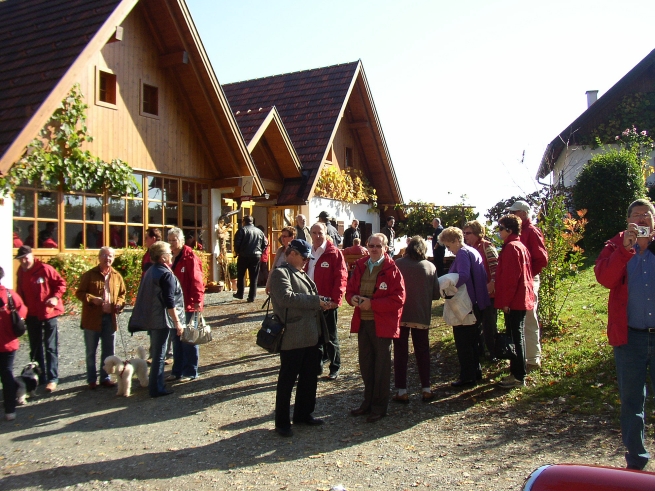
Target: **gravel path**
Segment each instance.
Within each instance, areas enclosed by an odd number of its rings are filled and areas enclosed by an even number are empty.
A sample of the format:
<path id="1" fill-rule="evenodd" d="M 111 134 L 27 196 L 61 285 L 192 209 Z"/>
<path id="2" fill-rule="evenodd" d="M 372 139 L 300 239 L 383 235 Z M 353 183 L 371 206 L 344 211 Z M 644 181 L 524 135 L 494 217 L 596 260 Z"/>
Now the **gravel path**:
<path id="1" fill-rule="evenodd" d="M 77 316 L 60 320 L 60 386 L 52 395 L 39 394 L 18 410 L 16 422 L 0 422 L 0 490 L 84 489 L 146 489 L 327 490 L 340 483 L 350 491 L 363 488 L 385 490 L 433 489 L 518 490 L 530 472 L 545 463 L 572 462 L 624 466 L 621 439 L 606 415 L 583 418 L 567 411 L 566 401 L 555 401 L 518 412 L 511 407 L 515 396 L 487 381 L 468 391 L 453 391 L 448 384 L 456 372 L 452 362 L 433 353 L 432 380 L 438 397 L 429 404 L 421 403 L 414 361 L 410 356 L 410 405 L 391 404 L 389 416 L 374 425 L 348 415 L 348 410 L 359 405 L 363 389 L 358 371 L 356 338 L 348 335 L 349 318 L 340 318 L 343 368 L 337 382 L 320 382 L 315 416 L 326 419 L 323 427 L 297 427 L 291 440 L 280 438 L 272 429 L 278 358 L 265 353 L 254 344 L 254 336 L 262 317 L 260 295 L 256 304 L 234 301 L 230 292 L 207 295 L 206 318 L 215 330 L 215 342 L 201 348 L 201 377 L 195 381 L 173 385 L 174 395 L 152 400 L 135 379 L 132 398 L 118 398 L 112 389 L 85 390 L 83 339 Z M 124 336 L 128 351 L 134 353 L 138 345 L 148 346 L 147 335 Z M 17 357 L 15 372 L 27 361 L 28 349 L 24 341 Z M 117 354 L 123 356 L 121 337 L 117 336 Z"/>

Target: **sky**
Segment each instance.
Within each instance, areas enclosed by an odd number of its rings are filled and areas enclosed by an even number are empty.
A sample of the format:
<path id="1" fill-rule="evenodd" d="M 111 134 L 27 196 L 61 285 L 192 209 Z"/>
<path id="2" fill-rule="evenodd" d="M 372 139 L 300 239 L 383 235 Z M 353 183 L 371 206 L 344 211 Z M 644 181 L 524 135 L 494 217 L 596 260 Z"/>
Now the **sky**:
<path id="1" fill-rule="evenodd" d="M 405 202 L 421 200 L 445 206 L 465 202 L 482 214 L 500 200 L 529 193 L 541 187 L 534 178 L 547 144 L 587 109 L 586 90 L 599 90 L 599 98 L 655 47 L 655 1 L 553 0 L 542 2 L 519 0 L 405 1 L 369 0 L 333 0 L 326 2 L 283 0 L 185 0 L 219 82 L 223 84 L 361 60 Z"/>

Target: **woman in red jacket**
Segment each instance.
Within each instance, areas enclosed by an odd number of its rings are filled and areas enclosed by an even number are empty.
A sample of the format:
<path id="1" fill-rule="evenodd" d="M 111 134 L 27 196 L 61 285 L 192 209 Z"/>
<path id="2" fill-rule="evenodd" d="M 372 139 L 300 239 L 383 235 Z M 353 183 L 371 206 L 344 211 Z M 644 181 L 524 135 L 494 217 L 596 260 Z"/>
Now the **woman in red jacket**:
<path id="1" fill-rule="evenodd" d="M 13 366 L 15 354 L 19 347 L 19 341 L 16 337 L 13 331 L 11 315 L 8 299 L 8 291 L 5 287 L 0 285 L 0 377 L 3 388 L 3 394 L 5 417 L 6 421 L 11 421 L 15 419 L 16 396 L 17 386 L 14 380 L 13 373 Z M 27 314 L 27 309 L 24 305 L 20 296 L 14 292 L 10 292 L 16 310 L 21 317 L 25 318 Z M 0 281 L 4 276 L 4 271 L 0 266 Z"/>
<path id="2" fill-rule="evenodd" d="M 500 386 L 504 388 L 521 387 L 525 385 L 524 379 L 526 372 L 524 353 L 524 339 L 523 328 L 526 312 L 534 307 L 533 279 L 529 251 L 520 241 L 521 219 L 515 215 L 505 215 L 499 221 L 499 234 L 504 243 L 498 258 L 495 281 L 495 308 L 504 311 L 506 331 L 512 336 L 516 350 L 516 358 L 510 361 L 510 375 L 502 379 Z"/>

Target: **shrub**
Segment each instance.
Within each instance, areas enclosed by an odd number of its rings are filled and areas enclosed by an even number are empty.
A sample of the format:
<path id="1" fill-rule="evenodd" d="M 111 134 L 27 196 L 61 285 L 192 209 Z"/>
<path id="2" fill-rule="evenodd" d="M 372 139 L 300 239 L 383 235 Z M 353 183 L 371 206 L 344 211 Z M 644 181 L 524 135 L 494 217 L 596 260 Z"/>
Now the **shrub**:
<path id="1" fill-rule="evenodd" d="M 129 248 L 116 250 L 116 257 L 112 266 L 122 275 L 126 288 L 126 303 L 133 306 L 137 294 L 142 274 L 142 259 L 145 252 L 142 248 Z"/>
<path id="2" fill-rule="evenodd" d="M 399 205 L 395 208 L 400 208 L 405 215 L 405 218 L 398 228 L 397 235 L 405 234 L 411 236 L 418 235 L 424 237 L 431 237 L 435 231 L 431 223 L 435 217 L 440 218 L 443 227 L 453 226 L 462 227 L 467 221 L 475 219 L 478 215 L 474 212 L 474 208 L 463 203 L 458 205 L 450 206 L 439 206 L 432 203 L 428 203 L 421 201 L 411 201 L 407 204 Z M 464 201 L 464 195 L 461 200 Z"/>
<path id="3" fill-rule="evenodd" d="M 599 250 L 603 243 L 626 227 L 626 211 L 630 203 L 635 200 L 646 196 L 646 191 L 641 163 L 638 155 L 634 152 L 623 149 L 610 149 L 600 154 L 595 155 L 582 169 L 573 188 L 573 198 L 575 209 L 588 209 L 587 217 L 588 221 L 584 238 L 585 249 L 595 251 Z"/>
<path id="4" fill-rule="evenodd" d="M 55 268 L 66 282 L 67 288 L 63 298 L 64 305 L 67 313 L 77 313 L 81 308 L 81 302 L 75 297 L 75 293 L 79 287 L 81 276 L 87 271 L 98 264 L 98 255 L 97 251 L 83 251 L 85 252 L 73 254 L 63 253 L 50 259 L 47 263 Z"/>

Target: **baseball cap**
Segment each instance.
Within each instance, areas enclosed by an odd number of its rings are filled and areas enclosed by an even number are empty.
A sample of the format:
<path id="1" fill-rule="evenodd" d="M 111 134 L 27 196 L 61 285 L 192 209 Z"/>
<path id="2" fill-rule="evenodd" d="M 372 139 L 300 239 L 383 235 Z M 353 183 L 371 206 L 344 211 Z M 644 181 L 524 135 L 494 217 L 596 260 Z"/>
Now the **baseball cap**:
<path id="1" fill-rule="evenodd" d="M 514 203 L 509 209 L 508 207 L 508 211 L 522 211 L 527 213 L 531 210 L 530 206 L 527 202 L 519 200 Z"/>
<path id="2" fill-rule="evenodd" d="M 311 255 L 311 248 L 310 244 L 306 241 L 301 239 L 294 239 L 289 243 L 289 248 L 298 252 L 302 257 L 311 259 L 315 258 Z"/>
<path id="3" fill-rule="evenodd" d="M 16 256 L 15 257 L 16 259 L 20 259 L 32 253 L 32 249 L 30 246 L 24 245 L 19 248 Z"/>

